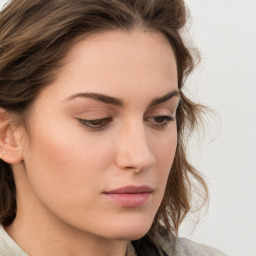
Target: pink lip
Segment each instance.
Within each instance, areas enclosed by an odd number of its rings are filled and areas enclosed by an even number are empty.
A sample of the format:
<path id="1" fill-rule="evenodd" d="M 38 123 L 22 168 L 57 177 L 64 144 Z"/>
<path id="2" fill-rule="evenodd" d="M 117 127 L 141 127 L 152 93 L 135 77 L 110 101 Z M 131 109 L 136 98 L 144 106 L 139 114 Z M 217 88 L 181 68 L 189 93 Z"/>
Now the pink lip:
<path id="1" fill-rule="evenodd" d="M 106 197 L 121 205 L 121 206 L 135 208 L 135 207 L 139 207 L 143 205 L 148 201 L 151 196 L 153 189 L 148 186 L 127 186 L 119 188 L 113 190 L 107 191 L 103 193 Z"/>

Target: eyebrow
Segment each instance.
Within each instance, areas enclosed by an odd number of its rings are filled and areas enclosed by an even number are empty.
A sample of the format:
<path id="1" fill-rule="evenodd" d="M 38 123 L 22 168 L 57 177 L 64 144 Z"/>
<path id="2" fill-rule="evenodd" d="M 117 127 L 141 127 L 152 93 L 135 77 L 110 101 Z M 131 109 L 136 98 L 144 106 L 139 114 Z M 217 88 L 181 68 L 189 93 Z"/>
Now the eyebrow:
<path id="1" fill-rule="evenodd" d="M 82 97 L 83 98 L 90 98 L 95 100 L 100 101 L 104 103 L 113 105 L 120 106 L 120 107 L 124 105 L 124 103 L 122 99 L 119 99 L 115 97 L 108 96 L 103 94 L 95 93 L 77 93 L 79 94 L 71 95 L 71 96 L 67 98 L 67 100 L 71 100 L 73 99 Z"/>
<path id="2" fill-rule="evenodd" d="M 71 100 L 77 98 L 88 98 L 103 102 L 104 103 L 121 107 L 124 106 L 124 102 L 123 100 L 119 98 L 113 97 L 107 95 L 96 93 L 80 93 L 72 95 L 71 96 L 67 98 L 67 100 Z M 176 90 L 175 90 L 168 93 L 161 97 L 153 99 L 149 106 L 150 107 L 154 106 L 167 101 L 172 98 L 176 96 L 180 96 L 179 92 Z"/>
<path id="3" fill-rule="evenodd" d="M 155 98 L 150 104 L 149 107 L 151 107 L 159 104 L 165 102 L 174 97 L 180 97 L 180 95 L 179 91 L 175 90 L 171 92 L 170 92 L 163 96 L 159 98 Z"/>

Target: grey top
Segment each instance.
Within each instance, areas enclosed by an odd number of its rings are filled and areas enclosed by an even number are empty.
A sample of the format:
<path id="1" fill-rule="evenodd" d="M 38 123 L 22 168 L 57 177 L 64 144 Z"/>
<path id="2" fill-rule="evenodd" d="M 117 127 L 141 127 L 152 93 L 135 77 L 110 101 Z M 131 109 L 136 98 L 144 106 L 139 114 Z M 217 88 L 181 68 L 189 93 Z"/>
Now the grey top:
<path id="1" fill-rule="evenodd" d="M 164 251 L 165 254 L 169 256 L 227 256 L 227 255 L 220 251 L 207 245 L 196 243 L 188 239 L 184 238 L 176 238 L 173 234 L 169 234 L 167 238 L 163 238 L 166 237 L 159 234 L 158 233 L 155 237 L 156 242 L 162 250 L 159 251 Z"/>
<path id="2" fill-rule="evenodd" d="M 0 227 L 0 255 L 3 256 L 28 256 L 14 241 L 8 234 L 1 225 Z"/>
<path id="3" fill-rule="evenodd" d="M 156 237 L 157 241 L 162 248 L 165 253 L 169 256 L 227 256 L 227 255 L 214 248 L 204 245 L 195 243 L 187 239 L 183 238 L 178 238 L 174 243 L 175 236 L 171 235 L 168 240 L 165 239 L 160 235 Z M 0 256 L 28 256 L 14 241 L 7 233 L 1 225 L 0 228 Z M 150 256 L 152 255 L 147 255 Z"/>

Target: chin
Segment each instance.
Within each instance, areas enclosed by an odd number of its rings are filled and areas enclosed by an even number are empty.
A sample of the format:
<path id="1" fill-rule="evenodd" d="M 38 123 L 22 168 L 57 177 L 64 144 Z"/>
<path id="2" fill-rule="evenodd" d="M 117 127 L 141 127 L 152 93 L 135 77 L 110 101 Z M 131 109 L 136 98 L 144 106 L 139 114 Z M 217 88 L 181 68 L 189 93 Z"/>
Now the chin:
<path id="1" fill-rule="evenodd" d="M 124 240 L 128 241 L 137 240 L 141 238 L 146 235 L 149 230 L 150 229 L 146 229 L 146 230 L 126 230 L 121 232 L 117 232 L 113 234 L 111 234 L 109 238 L 115 240 Z"/>
<path id="2" fill-rule="evenodd" d="M 133 240 L 137 240 L 145 236 L 150 229 L 152 224 L 152 221 L 147 221 L 146 218 L 145 219 L 140 221 L 141 222 L 135 221 L 134 222 L 128 221 L 124 222 L 119 224 L 119 223 L 113 226 L 111 230 L 111 232 L 110 234 L 108 229 L 108 235 L 111 239 L 124 240 L 129 240 L 129 241 Z"/>
<path id="3" fill-rule="evenodd" d="M 149 229 L 145 230 L 147 231 L 141 232 L 143 231 L 134 232 L 130 234 L 125 237 L 125 240 L 131 241 L 140 239 L 146 235 L 148 233 Z"/>

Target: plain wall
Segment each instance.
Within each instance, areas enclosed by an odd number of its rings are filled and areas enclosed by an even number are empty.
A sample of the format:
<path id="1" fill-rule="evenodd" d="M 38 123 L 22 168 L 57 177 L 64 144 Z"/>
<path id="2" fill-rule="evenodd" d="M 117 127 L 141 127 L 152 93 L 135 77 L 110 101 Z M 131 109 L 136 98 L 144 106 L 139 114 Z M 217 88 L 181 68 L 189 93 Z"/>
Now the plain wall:
<path id="1" fill-rule="evenodd" d="M 229 255 L 236 256 L 256 256 L 256 140 L 256 67 L 255 63 L 256 57 L 256 0 L 241 1 L 235 0 L 186 0 L 190 9 L 192 18 L 191 25 L 191 37 L 201 50 L 202 60 L 201 64 L 188 81 L 187 86 L 193 98 L 198 101 L 206 104 L 218 113 L 214 120 L 210 118 L 206 127 L 205 138 L 198 143 L 198 138 L 194 139 L 190 152 L 191 158 L 197 168 L 201 170 L 209 184 L 210 194 L 210 203 L 208 211 L 201 220 L 192 234 L 192 222 L 189 217 L 182 226 L 180 234 L 198 242 L 209 244 L 222 250 Z M 0 8 L 6 1 L 0 0 Z"/>
<path id="2" fill-rule="evenodd" d="M 206 131 L 206 137 L 199 146 L 194 142 L 190 152 L 195 164 L 203 173 L 206 177 L 210 188 L 210 203 L 208 212 L 197 226 L 191 236 L 191 221 L 187 221 L 183 224 L 181 235 L 186 236 L 196 241 L 214 246 L 233 256 L 256 256 L 256 143 L 256 62 L 256 0 L 241 1 L 235 0 L 187 0 L 186 2 L 190 10 L 192 18 L 191 25 L 191 36 L 201 50 L 202 56 L 202 63 L 188 82 L 188 89 L 191 85 L 194 98 L 208 105 L 217 112 L 216 122 L 210 119 Z"/>

